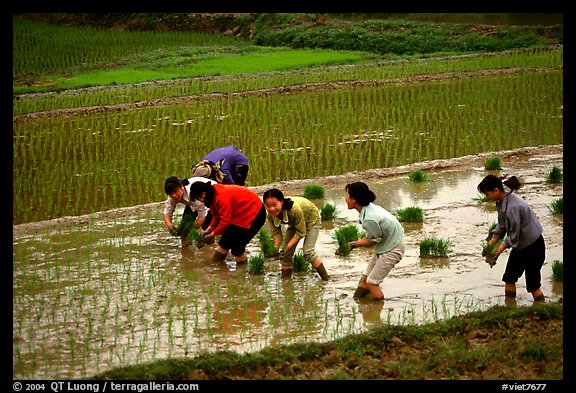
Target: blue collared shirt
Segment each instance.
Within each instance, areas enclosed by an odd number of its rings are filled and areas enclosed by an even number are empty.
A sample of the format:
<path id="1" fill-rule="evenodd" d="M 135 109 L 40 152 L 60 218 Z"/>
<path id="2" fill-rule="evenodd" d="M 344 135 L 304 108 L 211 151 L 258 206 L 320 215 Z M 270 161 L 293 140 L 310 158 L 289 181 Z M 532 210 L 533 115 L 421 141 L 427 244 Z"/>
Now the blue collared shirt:
<path id="1" fill-rule="evenodd" d="M 369 203 L 360 210 L 359 221 L 366 233 L 367 238 L 375 243 L 375 253 L 379 254 L 386 253 L 398 245 L 403 238 L 404 234 L 404 229 L 402 225 L 394 215 L 382 207 L 373 203 Z"/>
<path id="2" fill-rule="evenodd" d="M 496 202 L 496 206 L 498 213 L 498 221 L 497 226 L 491 233 L 499 239 L 504 237 L 503 243 L 506 248 L 522 249 L 533 243 L 543 232 L 542 226 L 534 212 L 525 200 L 515 193 L 509 192 L 505 196 L 501 202 Z"/>

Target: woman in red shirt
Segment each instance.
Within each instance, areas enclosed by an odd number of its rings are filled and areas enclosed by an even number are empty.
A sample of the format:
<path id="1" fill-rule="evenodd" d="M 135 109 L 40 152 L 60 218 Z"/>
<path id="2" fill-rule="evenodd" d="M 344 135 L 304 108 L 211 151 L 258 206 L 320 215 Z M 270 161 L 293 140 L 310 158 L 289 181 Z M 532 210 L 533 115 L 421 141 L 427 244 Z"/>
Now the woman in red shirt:
<path id="1" fill-rule="evenodd" d="M 190 186 L 190 197 L 201 202 L 210 209 L 213 218 L 209 225 L 202 233 L 203 239 L 208 242 L 217 235 L 221 235 L 213 257 L 213 261 L 224 261 L 230 250 L 238 264 L 247 262 L 246 246 L 264 225 L 266 217 L 266 211 L 262 201 L 258 195 L 244 186 L 225 184 L 212 184 L 208 181 L 197 181 Z"/>

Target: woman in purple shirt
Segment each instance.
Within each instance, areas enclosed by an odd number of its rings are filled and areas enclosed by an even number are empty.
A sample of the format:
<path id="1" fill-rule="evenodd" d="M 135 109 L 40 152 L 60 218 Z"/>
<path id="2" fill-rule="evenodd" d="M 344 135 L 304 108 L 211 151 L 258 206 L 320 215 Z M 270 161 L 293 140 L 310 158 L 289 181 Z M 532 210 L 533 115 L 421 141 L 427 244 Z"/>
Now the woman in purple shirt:
<path id="1" fill-rule="evenodd" d="M 248 159 L 244 154 L 240 152 L 236 146 L 225 146 L 214 150 L 209 153 L 197 164 L 192 167 L 192 177 L 203 177 L 211 179 L 223 184 L 233 184 L 245 186 L 247 176 L 249 167 L 248 163 Z"/>

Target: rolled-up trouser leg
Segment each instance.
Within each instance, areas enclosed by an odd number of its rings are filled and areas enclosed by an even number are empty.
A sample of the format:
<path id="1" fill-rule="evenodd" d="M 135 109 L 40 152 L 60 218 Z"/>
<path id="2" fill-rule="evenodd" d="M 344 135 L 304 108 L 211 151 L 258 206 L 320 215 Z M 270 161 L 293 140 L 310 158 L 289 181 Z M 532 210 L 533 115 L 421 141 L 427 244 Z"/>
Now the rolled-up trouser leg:
<path id="1" fill-rule="evenodd" d="M 322 262 L 321 264 L 314 268 L 318 273 L 322 279 L 322 280 L 327 281 L 329 280 L 329 276 Z"/>

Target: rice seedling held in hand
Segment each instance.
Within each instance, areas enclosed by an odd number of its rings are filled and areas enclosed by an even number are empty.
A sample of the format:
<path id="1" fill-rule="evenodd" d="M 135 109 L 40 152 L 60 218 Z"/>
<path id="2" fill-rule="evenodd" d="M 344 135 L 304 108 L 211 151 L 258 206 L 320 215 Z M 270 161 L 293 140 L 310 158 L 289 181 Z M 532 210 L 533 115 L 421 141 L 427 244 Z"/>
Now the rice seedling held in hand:
<path id="1" fill-rule="evenodd" d="M 482 254 L 485 258 L 485 262 L 489 264 L 491 268 L 496 264 L 497 256 L 497 250 L 500 244 L 500 242 L 498 242 L 490 244 L 488 240 L 482 240 L 481 243 L 482 250 Z"/>
<path id="2" fill-rule="evenodd" d="M 353 224 L 349 224 L 336 229 L 333 231 L 332 236 L 337 242 L 338 246 L 337 251 L 339 254 L 338 255 L 346 257 L 350 255 L 349 243 L 357 240 L 364 236 L 361 232 L 363 232 L 357 226 Z"/>
<path id="3" fill-rule="evenodd" d="M 310 199 L 320 199 L 324 198 L 325 192 L 325 191 L 324 187 L 318 184 L 309 184 L 304 187 L 304 197 Z"/>
<path id="4" fill-rule="evenodd" d="M 496 222 L 492 222 L 489 226 L 487 236 L 485 240 L 488 241 L 492 238 L 492 234 L 494 229 L 496 228 L 497 224 Z"/>
<path id="5" fill-rule="evenodd" d="M 500 157 L 496 156 L 492 157 L 490 157 L 485 159 L 484 164 L 484 168 L 487 170 L 501 170 L 502 168 L 502 161 Z"/>
<path id="6" fill-rule="evenodd" d="M 204 246 L 204 242 L 199 231 L 195 227 L 195 217 L 191 215 L 184 215 L 176 227 L 176 233 L 182 240 L 184 244 L 194 244 L 200 247 Z"/>
<path id="7" fill-rule="evenodd" d="M 195 219 L 192 215 L 184 215 L 177 225 L 176 226 L 176 232 L 177 236 L 179 236 L 183 238 L 186 238 L 190 232 L 194 229 L 194 225 Z"/>
<path id="8" fill-rule="evenodd" d="M 557 167 L 558 166 L 553 166 L 551 170 L 547 173 L 546 180 L 549 183 L 561 183 L 563 180 L 563 174 L 561 168 Z"/>
<path id="9" fill-rule="evenodd" d="M 478 195 L 472 198 L 475 201 L 479 203 L 487 202 L 488 200 L 485 195 L 478 193 Z"/>
<path id="10" fill-rule="evenodd" d="M 422 208 L 414 206 L 410 206 L 412 207 L 408 207 L 396 210 L 396 215 L 399 221 L 404 222 L 408 222 L 415 223 L 424 221 L 424 212 Z"/>
<path id="11" fill-rule="evenodd" d="M 273 257 L 278 255 L 279 251 L 274 245 L 274 241 L 269 231 L 265 228 L 261 228 L 257 234 L 257 238 L 260 243 L 260 248 L 264 257 L 266 258 Z"/>
<path id="12" fill-rule="evenodd" d="M 497 243 L 492 243 L 492 244 L 485 240 L 482 240 L 481 244 L 482 250 L 482 255 L 485 256 L 493 257 L 495 255 L 498 245 Z"/>

